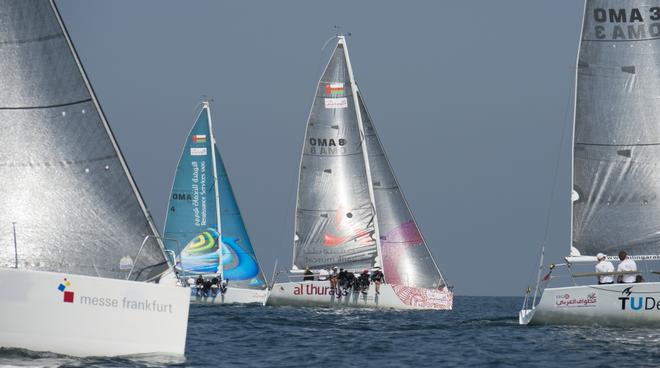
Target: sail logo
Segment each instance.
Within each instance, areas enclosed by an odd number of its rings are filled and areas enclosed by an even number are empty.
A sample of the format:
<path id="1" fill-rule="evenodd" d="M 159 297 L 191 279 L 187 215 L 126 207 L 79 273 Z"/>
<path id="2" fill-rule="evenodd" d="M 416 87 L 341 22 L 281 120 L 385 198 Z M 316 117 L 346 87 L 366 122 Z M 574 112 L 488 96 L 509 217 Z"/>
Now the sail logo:
<path id="1" fill-rule="evenodd" d="M 632 291 L 633 286 L 623 289 L 621 293 L 623 295 L 618 298 L 621 302 L 621 310 L 643 311 L 656 310 L 660 310 L 660 299 L 656 300 L 654 297 L 646 296 L 648 297 L 634 295 Z"/>
<path id="2" fill-rule="evenodd" d="M 207 136 L 205 135 L 193 135 L 192 138 L 192 142 L 198 144 L 207 142 Z"/>
<path id="3" fill-rule="evenodd" d="M 344 83 L 329 83 L 325 85 L 325 94 L 334 97 L 340 97 L 345 95 Z"/>
<path id="4" fill-rule="evenodd" d="M 343 98 L 325 98 L 324 101 L 324 105 L 326 109 L 340 109 L 347 108 L 348 106 L 348 101 L 346 97 L 341 97 Z"/>
<path id="5" fill-rule="evenodd" d="M 660 7 L 651 7 L 646 10 L 640 10 L 639 8 L 625 9 L 626 8 L 615 9 L 595 8 L 593 11 L 593 20 L 596 24 L 593 29 L 596 39 L 602 40 L 606 39 L 619 40 L 639 40 L 660 37 L 660 23 L 656 22 L 660 20 Z M 655 21 L 652 23 L 644 23 L 647 21 Z"/>
<path id="6" fill-rule="evenodd" d="M 193 156 L 206 156 L 207 154 L 207 148 L 205 147 L 191 147 L 190 151 L 190 155 Z"/>
<path id="7" fill-rule="evenodd" d="M 70 290 L 65 290 L 71 286 L 71 282 L 66 278 L 64 278 L 62 282 L 58 285 L 57 289 L 61 292 L 63 293 L 63 302 L 68 303 L 73 303 L 74 301 L 74 292 Z"/>
<path id="8" fill-rule="evenodd" d="M 598 301 L 596 293 L 590 293 L 585 296 L 575 296 L 568 293 L 564 294 L 555 296 L 555 308 L 571 308 L 594 307 L 598 305 Z"/>

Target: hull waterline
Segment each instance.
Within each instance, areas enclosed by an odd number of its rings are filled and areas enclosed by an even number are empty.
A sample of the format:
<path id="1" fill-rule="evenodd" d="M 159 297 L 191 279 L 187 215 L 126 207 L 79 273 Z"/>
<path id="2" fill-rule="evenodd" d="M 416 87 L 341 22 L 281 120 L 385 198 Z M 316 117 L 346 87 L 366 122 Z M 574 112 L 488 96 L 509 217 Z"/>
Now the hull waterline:
<path id="1" fill-rule="evenodd" d="M 251 304 L 265 306 L 269 296 L 269 291 L 266 289 L 261 290 L 257 289 L 250 289 L 236 288 L 229 286 L 224 294 L 219 292 L 208 295 L 209 296 L 198 295 L 197 290 L 190 287 L 191 303 L 198 304 L 216 304 L 220 305 L 241 304 Z"/>

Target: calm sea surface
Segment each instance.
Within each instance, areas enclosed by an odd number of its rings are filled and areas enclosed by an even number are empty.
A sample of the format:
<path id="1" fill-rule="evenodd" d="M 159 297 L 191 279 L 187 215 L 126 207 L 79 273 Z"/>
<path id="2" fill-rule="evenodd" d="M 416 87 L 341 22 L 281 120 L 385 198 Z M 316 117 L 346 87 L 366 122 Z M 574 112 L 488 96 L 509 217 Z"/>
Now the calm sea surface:
<path id="1" fill-rule="evenodd" d="M 517 325 L 516 315 L 521 303 L 521 298 L 491 297 L 456 297 L 454 312 L 411 312 L 341 309 L 289 308 L 192 305 L 191 309 L 186 357 L 180 360 L 159 356 L 145 356 L 130 358 L 73 358 L 14 350 L 0 350 L 0 366 L 81 367 L 211 367 L 215 366 L 312 367 L 390 367 L 403 366 L 426 367 L 507 367 L 511 366 L 524 367 L 655 367 L 660 366 L 660 329 L 614 329 L 594 327 L 522 327 Z"/>

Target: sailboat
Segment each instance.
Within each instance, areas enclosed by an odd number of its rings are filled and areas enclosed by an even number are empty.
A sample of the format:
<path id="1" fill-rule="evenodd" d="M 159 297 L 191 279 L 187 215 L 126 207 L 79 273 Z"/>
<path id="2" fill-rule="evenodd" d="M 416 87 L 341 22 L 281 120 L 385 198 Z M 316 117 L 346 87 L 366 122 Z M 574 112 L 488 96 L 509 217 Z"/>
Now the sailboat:
<path id="1" fill-rule="evenodd" d="M 163 245 L 82 66 L 54 1 L 50 0 L 11 0 L 1 2 L 2 25 L 0 31 L 0 162 L 0 281 L 4 295 L 0 300 L 0 347 L 52 352 L 74 356 L 109 356 L 150 353 L 184 354 L 190 295 L 179 288 L 157 284 L 171 274 Z"/>
<path id="2" fill-rule="evenodd" d="M 189 286 L 194 302 L 223 304 L 240 303 L 255 303 L 265 305 L 268 294 L 267 284 L 255 254 L 233 192 L 226 169 L 217 146 L 213 130 L 209 102 L 204 101 L 185 143 L 177 168 L 170 196 L 164 231 L 166 248 L 176 254 L 176 265 L 181 285 Z M 200 276 L 209 283 L 206 288 L 196 285 L 195 279 Z M 220 280 L 228 282 L 225 288 Z"/>
<path id="3" fill-rule="evenodd" d="M 529 292 L 519 316 L 520 324 L 593 324 L 617 326 L 660 326 L 660 282 L 597 284 L 597 277 L 610 276 L 615 280 L 629 272 L 575 272 L 587 266 L 593 271 L 597 253 L 603 253 L 609 260 L 619 262 L 619 257 L 612 257 L 623 250 L 641 266 L 660 258 L 660 111 L 658 103 L 658 90 L 660 86 L 660 22 L 660 0 L 632 0 L 623 2 L 599 0 L 586 0 L 582 31 L 577 62 L 574 125 L 572 141 L 571 244 L 565 263 L 551 265 L 546 273 L 542 261 L 533 295 Z M 652 272 L 645 275 L 647 280 L 657 280 Z M 569 273 L 568 277 L 555 277 L 561 271 Z M 559 284 L 560 280 L 569 280 L 566 286 Z M 537 305 L 537 293 L 542 293 Z"/>
<path id="4" fill-rule="evenodd" d="M 333 52 L 319 82 L 307 124 L 299 172 L 293 251 L 293 264 L 289 282 L 273 284 L 268 305 L 339 306 L 408 309 L 452 309 L 453 294 L 430 253 L 396 180 L 354 77 L 345 37 L 340 34 Z M 385 280 L 377 294 L 375 285 L 371 285 L 367 291 L 344 290 L 331 287 L 329 281 L 302 279 L 304 268 L 317 275 L 334 267 L 340 268 L 356 273 L 382 268 Z"/>

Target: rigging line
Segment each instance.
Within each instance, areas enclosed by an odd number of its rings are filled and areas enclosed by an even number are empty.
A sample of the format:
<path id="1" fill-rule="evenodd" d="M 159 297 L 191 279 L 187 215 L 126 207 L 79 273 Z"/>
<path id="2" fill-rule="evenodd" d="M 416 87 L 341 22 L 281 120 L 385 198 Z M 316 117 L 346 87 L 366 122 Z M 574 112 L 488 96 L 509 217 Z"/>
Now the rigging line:
<path id="1" fill-rule="evenodd" d="M 557 156 L 555 164 L 553 179 L 553 183 L 549 200 L 543 239 L 543 243 L 544 245 L 547 241 L 551 219 L 552 205 L 555 196 L 559 166 L 561 159 L 561 155 L 564 144 L 565 137 L 566 131 L 566 127 L 570 122 L 569 116 L 569 112 L 571 104 L 571 99 L 572 95 L 571 91 L 573 88 L 573 83 L 569 83 L 569 91 L 567 94 L 568 98 L 567 99 L 564 117 L 564 123 L 562 127 L 561 135 L 557 151 Z"/>

